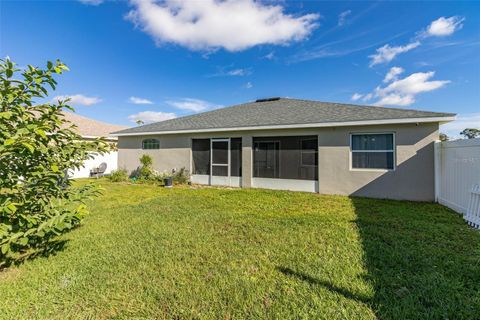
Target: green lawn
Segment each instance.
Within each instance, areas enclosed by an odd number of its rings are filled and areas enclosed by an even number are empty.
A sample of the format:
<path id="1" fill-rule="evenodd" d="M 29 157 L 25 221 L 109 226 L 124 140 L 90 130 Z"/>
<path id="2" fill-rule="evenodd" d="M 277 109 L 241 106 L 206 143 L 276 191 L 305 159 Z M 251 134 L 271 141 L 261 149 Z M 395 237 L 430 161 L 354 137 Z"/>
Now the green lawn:
<path id="1" fill-rule="evenodd" d="M 55 255 L 35 259 L 0 273 L 0 319 L 132 318 L 149 319 L 175 318 L 220 319 L 267 318 L 278 319 L 478 319 L 480 315 L 480 233 L 469 228 L 457 214 L 437 204 L 402 202 L 276 191 L 178 187 L 171 189 L 141 185 L 112 184 L 102 179 L 100 183 L 106 189 L 105 194 L 90 205 L 92 211 L 81 227 L 63 237 L 64 244 Z"/>

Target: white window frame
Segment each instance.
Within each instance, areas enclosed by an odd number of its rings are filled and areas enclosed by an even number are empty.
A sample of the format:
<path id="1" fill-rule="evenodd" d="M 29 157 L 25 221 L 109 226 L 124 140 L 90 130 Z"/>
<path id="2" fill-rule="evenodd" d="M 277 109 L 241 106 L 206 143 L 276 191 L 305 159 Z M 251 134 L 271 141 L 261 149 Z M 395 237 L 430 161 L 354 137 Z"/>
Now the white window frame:
<path id="1" fill-rule="evenodd" d="M 396 171 L 396 139 L 395 132 L 351 132 L 350 135 L 350 148 L 349 157 L 350 157 L 349 161 L 350 171 L 372 171 L 381 172 Z M 382 152 L 384 153 L 389 152 L 393 152 L 393 169 L 371 168 L 353 168 L 352 161 L 353 163 L 353 158 L 352 154 L 355 152 L 369 152 L 378 153 Z M 387 134 L 392 135 L 393 143 L 392 150 L 353 150 L 353 135 L 385 135 Z"/>

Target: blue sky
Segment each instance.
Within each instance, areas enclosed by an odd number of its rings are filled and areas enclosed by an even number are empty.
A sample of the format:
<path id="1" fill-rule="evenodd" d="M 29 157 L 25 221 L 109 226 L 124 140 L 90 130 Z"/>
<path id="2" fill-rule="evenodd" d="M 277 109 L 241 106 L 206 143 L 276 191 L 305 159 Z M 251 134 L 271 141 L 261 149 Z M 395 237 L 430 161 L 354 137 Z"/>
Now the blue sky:
<path id="1" fill-rule="evenodd" d="M 232 2 L 135 0 L 131 1 L 72 0 L 68 1 L 1 1 L 0 6 L 0 55 L 9 57 L 20 65 L 44 65 L 47 60 L 62 59 L 72 70 L 59 78 L 60 85 L 50 98 L 71 96 L 73 104 L 79 114 L 115 124 L 134 125 L 135 120 L 153 121 L 176 117 L 265 97 L 278 96 L 337 102 L 378 105 L 458 113 L 460 121 L 442 129 L 453 135 L 465 127 L 480 126 L 480 2 L 353 2 L 271 1 L 255 2 L 244 0 Z"/>

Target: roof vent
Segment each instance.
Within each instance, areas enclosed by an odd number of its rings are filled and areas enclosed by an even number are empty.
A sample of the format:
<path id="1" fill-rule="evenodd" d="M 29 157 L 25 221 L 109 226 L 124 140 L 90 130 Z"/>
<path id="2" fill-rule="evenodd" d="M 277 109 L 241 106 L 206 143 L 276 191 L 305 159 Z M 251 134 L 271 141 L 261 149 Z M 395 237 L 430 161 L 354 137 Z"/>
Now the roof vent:
<path id="1" fill-rule="evenodd" d="M 258 102 L 265 102 L 276 101 L 280 100 L 280 97 L 272 97 L 270 98 L 266 98 L 258 99 L 254 102 L 260 103 Z"/>

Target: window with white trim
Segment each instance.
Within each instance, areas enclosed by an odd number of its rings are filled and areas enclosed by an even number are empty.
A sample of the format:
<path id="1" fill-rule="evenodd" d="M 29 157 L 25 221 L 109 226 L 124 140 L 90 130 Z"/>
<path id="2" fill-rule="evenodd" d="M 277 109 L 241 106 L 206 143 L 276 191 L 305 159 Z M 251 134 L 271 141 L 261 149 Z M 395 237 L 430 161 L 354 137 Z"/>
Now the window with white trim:
<path id="1" fill-rule="evenodd" d="M 144 139 L 142 142 L 142 149 L 147 150 L 156 149 L 160 149 L 160 143 L 158 139 Z"/>
<path id="2" fill-rule="evenodd" d="M 351 134 L 351 165 L 352 169 L 378 169 L 393 170 L 395 158 L 394 133 L 386 133 L 378 134 Z"/>

